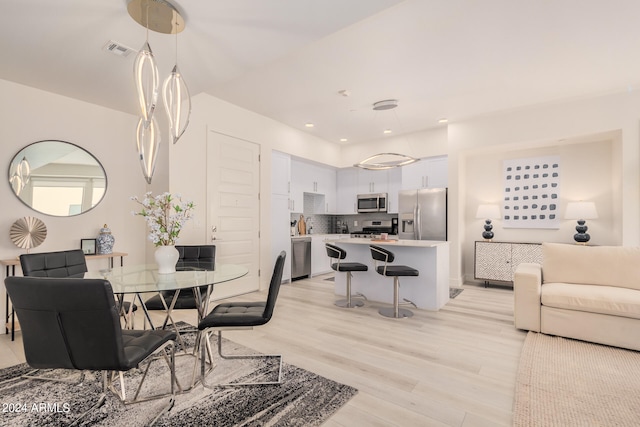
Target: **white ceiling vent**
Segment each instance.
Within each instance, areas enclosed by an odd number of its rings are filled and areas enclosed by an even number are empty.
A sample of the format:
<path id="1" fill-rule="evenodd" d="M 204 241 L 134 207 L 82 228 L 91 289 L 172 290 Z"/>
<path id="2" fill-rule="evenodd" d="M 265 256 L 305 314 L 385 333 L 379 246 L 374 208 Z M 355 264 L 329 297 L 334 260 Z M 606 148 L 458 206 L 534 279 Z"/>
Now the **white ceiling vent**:
<path id="1" fill-rule="evenodd" d="M 110 40 L 104 45 L 103 50 L 125 58 L 129 56 L 133 52 L 137 52 L 133 49 L 116 42 Z"/>

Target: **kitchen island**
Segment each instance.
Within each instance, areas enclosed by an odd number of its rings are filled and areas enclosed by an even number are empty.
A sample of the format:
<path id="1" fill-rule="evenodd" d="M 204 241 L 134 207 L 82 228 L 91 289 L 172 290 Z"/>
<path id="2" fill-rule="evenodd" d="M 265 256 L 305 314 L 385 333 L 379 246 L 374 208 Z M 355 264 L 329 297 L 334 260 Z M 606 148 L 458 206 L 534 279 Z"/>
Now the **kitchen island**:
<path id="1" fill-rule="evenodd" d="M 393 304 L 393 278 L 380 275 L 375 270 L 375 265 L 370 252 L 369 245 L 375 245 L 380 246 L 394 253 L 395 259 L 391 265 L 405 265 L 419 270 L 419 277 L 400 277 L 400 302 L 404 299 L 412 301 L 418 308 L 436 311 L 443 307 L 449 300 L 449 243 L 444 241 L 406 240 L 391 240 L 383 241 L 366 238 L 350 238 L 330 241 L 327 242 L 345 249 L 347 254 L 346 262 L 359 262 L 369 266 L 369 270 L 365 272 L 357 272 L 353 273 L 351 285 L 353 294 L 362 293 L 371 301 Z M 346 273 L 335 273 L 335 293 L 342 296 L 346 296 Z"/>

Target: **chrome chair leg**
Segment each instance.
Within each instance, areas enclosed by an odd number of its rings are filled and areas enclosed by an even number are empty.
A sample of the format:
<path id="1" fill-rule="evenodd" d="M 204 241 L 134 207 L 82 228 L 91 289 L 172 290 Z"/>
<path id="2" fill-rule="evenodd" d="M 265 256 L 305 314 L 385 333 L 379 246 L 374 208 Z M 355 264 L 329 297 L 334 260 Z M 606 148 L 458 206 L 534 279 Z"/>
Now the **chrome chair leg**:
<path id="1" fill-rule="evenodd" d="M 395 318 L 405 318 L 413 316 L 413 312 L 407 309 L 399 308 L 399 277 L 394 275 L 394 288 L 393 307 L 384 307 L 379 309 L 379 314 L 386 317 Z M 415 306 L 416 305 L 406 299 L 405 301 Z"/>
<path id="2" fill-rule="evenodd" d="M 85 378 L 85 371 L 81 371 L 79 378 L 77 380 L 73 379 L 65 378 L 61 379 L 48 377 L 39 375 L 33 375 L 41 370 L 37 369 L 26 374 L 22 375 L 22 378 L 29 379 L 33 379 L 37 380 L 59 382 L 66 383 L 74 385 L 79 385 L 83 383 Z"/>
<path id="3" fill-rule="evenodd" d="M 360 307 L 364 305 L 364 301 L 353 301 L 352 298 L 353 297 L 351 289 L 351 281 L 352 275 L 351 271 L 347 271 L 346 294 L 346 299 L 342 299 L 335 302 L 336 306 L 344 308 L 351 308 Z M 361 293 L 357 293 L 356 296 L 364 298 L 366 301 L 366 297 Z"/>
<path id="4" fill-rule="evenodd" d="M 274 358 L 278 359 L 278 376 L 276 381 L 264 381 L 242 382 L 229 383 L 211 384 L 206 384 L 205 377 L 204 347 L 202 350 L 202 356 L 201 371 L 202 377 L 201 379 L 203 387 L 209 388 L 220 387 L 248 386 L 255 385 L 277 385 L 282 383 L 282 355 L 270 354 L 228 355 L 222 354 L 222 330 L 218 330 L 218 353 L 221 358 L 226 359 L 270 359 Z M 226 328 L 226 330 L 239 329 L 253 329 L 250 327 L 246 328 Z M 209 372 L 213 371 L 213 368 L 209 371 Z"/>

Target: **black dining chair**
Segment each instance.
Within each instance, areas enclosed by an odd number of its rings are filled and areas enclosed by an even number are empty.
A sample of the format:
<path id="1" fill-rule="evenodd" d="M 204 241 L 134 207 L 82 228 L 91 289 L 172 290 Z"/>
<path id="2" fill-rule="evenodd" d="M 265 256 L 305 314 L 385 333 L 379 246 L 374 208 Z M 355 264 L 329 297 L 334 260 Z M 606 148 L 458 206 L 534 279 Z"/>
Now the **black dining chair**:
<path id="1" fill-rule="evenodd" d="M 209 314 L 199 322 L 198 328 L 201 332 L 199 345 L 201 352 L 201 380 L 204 387 L 212 388 L 214 385 L 205 384 L 206 370 L 206 358 L 208 354 L 211 364 L 213 360 L 210 349 L 210 332 L 218 331 L 218 354 L 225 359 L 271 359 L 276 358 L 278 362 L 278 376 L 276 381 L 248 382 L 225 384 L 218 384 L 214 386 L 234 386 L 276 384 L 280 384 L 282 372 L 282 355 L 266 355 L 262 354 L 252 355 L 223 355 L 222 350 L 222 330 L 245 330 L 268 323 L 272 318 L 282 279 L 286 254 L 283 250 L 277 257 L 271 278 L 268 294 L 266 301 L 254 302 L 233 302 L 221 303 L 212 309 Z"/>
<path id="2" fill-rule="evenodd" d="M 80 249 L 40 253 L 32 253 L 20 255 L 20 260 L 22 271 L 24 276 L 37 277 L 47 277 L 62 278 L 66 277 L 77 278 L 83 278 L 88 269 L 84 252 Z M 126 301 L 121 301 L 121 311 L 120 313 L 124 320 L 126 328 L 134 329 L 134 313 L 137 309 L 136 305 Z"/>
<path id="3" fill-rule="evenodd" d="M 190 269 L 203 270 L 214 270 L 216 249 L 215 245 L 176 245 L 179 254 L 179 258 L 175 268 L 178 270 L 186 270 Z M 173 308 L 176 309 L 190 309 L 197 308 L 196 295 L 191 291 L 162 291 L 161 293 L 152 297 L 145 301 L 145 305 L 148 310 L 165 310 L 170 306 L 176 292 L 180 292 Z M 200 298 L 206 297 L 207 286 L 200 286 Z"/>
<path id="4" fill-rule="evenodd" d="M 172 396 L 168 406 L 173 404 L 175 376 L 174 349 L 175 332 L 164 330 L 123 330 L 120 325 L 119 315 L 111 285 L 107 280 L 97 279 L 31 277 L 12 276 L 5 279 L 6 289 L 12 300 L 22 329 L 24 351 L 27 364 L 35 369 L 103 370 L 103 396 L 108 388 L 125 404 L 135 403 L 163 397 Z M 138 397 L 154 356 L 159 353 L 168 362 L 170 373 L 170 390 L 144 397 Z M 122 373 L 140 366 L 144 361 L 148 362 L 133 397 L 128 400 Z M 120 373 L 120 393 L 114 385 L 115 373 Z M 102 395 L 97 405 L 105 399 Z"/>

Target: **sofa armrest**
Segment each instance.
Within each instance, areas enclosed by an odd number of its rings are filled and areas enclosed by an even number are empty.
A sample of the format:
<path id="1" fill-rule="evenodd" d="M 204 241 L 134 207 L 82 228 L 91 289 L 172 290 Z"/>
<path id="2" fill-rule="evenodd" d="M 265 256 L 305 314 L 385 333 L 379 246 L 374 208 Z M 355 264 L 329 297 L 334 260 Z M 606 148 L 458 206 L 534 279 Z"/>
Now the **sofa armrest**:
<path id="1" fill-rule="evenodd" d="M 522 263 L 518 265 L 514 274 L 514 319 L 516 328 L 533 331 L 540 332 L 541 326 L 541 319 L 540 315 L 541 305 L 542 265 L 535 263 Z"/>

